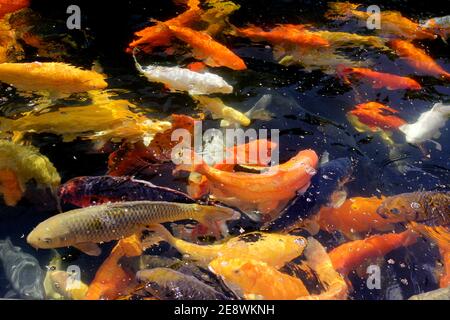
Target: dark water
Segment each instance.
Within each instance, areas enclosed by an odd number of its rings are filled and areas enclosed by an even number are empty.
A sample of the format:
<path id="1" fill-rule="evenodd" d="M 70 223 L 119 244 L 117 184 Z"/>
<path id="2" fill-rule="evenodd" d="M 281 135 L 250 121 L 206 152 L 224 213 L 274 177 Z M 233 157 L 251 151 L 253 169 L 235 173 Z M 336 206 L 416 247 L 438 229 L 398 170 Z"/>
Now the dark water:
<path id="1" fill-rule="evenodd" d="M 249 70 L 236 72 L 223 69 L 213 70 L 234 85 L 235 91 L 222 99 L 244 112 L 263 94 L 270 93 L 275 98 L 270 110 L 277 116 L 269 122 L 254 121 L 252 128 L 280 129 L 280 162 L 285 161 L 302 149 L 313 148 L 319 155 L 327 151 L 331 158 L 350 157 L 355 164 L 353 179 L 348 185 L 349 196 L 389 195 L 420 190 L 450 189 L 450 130 L 445 127 L 439 140 L 443 146 L 443 151 L 436 150 L 433 144 L 426 144 L 427 158 L 417 147 L 404 143 L 404 137 L 395 133 L 393 139 L 401 145 L 400 155 L 392 160 L 386 143 L 377 135 L 357 132 L 344 116 L 358 103 L 366 101 L 378 101 L 389 105 L 400 111 L 400 117 L 412 123 L 435 102 L 450 103 L 450 86 L 429 78 L 412 76 L 424 84 L 425 89 L 418 94 L 402 91 L 373 90 L 369 86 L 359 85 L 356 92 L 340 83 L 335 77 L 316 71 L 309 73 L 298 67 L 284 67 L 273 61 L 270 49 L 239 39 L 226 39 L 226 43 L 245 60 Z M 174 16 L 182 10 L 168 1 L 55 1 L 35 0 L 31 6 L 45 18 L 55 22 L 49 30 L 55 32 L 65 29 L 66 9 L 69 4 L 79 4 L 82 11 L 82 32 L 70 30 L 69 35 L 75 38 L 79 46 L 65 61 L 89 68 L 93 61 L 98 61 L 108 75 L 109 88 L 128 89 L 123 97 L 141 106 L 159 110 L 155 115 L 163 117 L 172 113 L 192 114 L 194 104 L 186 95 L 163 92 L 159 85 L 150 83 L 136 73 L 130 57 L 123 52 L 134 32 L 149 24 L 148 18 L 163 20 Z M 384 259 L 395 261 L 383 269 L 383 287 L 394 288 L 389 290 L 368 290 L 364 282 L 355 275 L 351 277 L 354 286 L 353 299 L 379 299 L 400 297 L 395 288 L 406 298 L 413 294 L 438 288 L 431 271 L 439 254 L 426 243 L 422 241 L 406 249 L 400 249 L 390 253 Z M 276 23 L 312 23 L 322 29 L 351 31 L 355 26 L 350 23 L 342 25 L 327 21 L 322 17 L 327 8 L 326 1 L 242 1 L 241 9 L 233 15 L 231 22 L 239 26 L 251 23 L 258 25 L 272 25 Z M 107 154 L 92 153 L 92 146 L 86 142 L 62 143 L 56 136 L 41 135 L 32 137 L 34 143 L 54 163 L 64 181 L 77 176 L 106 174 Z M 26 244 L 25 237 L 35 225 L 56 212 L 51 199 L 45 200 L 31 193 L 14 208 L 0 206 L 0 239 L 10 237 L 13 242 L 38 258 L 44 267 L 52 253 L 45 250 L 37 252 Z M 405 16 L 417 19 L 446 15 L 450 10 L 440 2 L 378 1 L 382 9 L 400 10 Z M 414 74 L 412 70 L 402 62 L 373 50 L 355 52 L 361 60 L 371 59 L 378 70 L 404 75 Z M 61 250 L 70 262 L 82 266 L 84 281 L 90 281 L 109 250 L 110 245 L 103 245 L 103 255 L 98 258 L 88 257 L 73 249 Z M 422 43 L 445 70 L 450 70 L 449 47 L 439 40 Z M 171 180 L 170 170 L 150 179 L 156 184 L 184 190 L 183 182 Z M 0 106 L 3 115 L 12 116 L 16 105 L 23 104 L 22 98 L 14 96 Z M 406 164 L 416 169 L 401 175 L 395 167 L 399 164 Z M 8 290 L 8 284 L 0 271 L 0 297 Z M 170 57 L 166 64 L 176 64 L 176 59 Z M 37 58 L 29 53 L 28 60 L 33 61 Z M 362 3 L 374 4 L 371 0 Z M 211 121 L 207 124 L 211 126 L 216 124 Z"/>

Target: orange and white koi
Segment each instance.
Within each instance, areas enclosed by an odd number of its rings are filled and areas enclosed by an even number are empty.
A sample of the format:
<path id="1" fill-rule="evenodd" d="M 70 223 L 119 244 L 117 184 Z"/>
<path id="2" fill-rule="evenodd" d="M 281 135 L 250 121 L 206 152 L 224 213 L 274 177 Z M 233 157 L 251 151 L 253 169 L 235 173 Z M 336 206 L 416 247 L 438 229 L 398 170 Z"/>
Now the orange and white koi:
<path id="1" fill-rule="evenodd" d="M 372 88 L 376 89 L 385 88 L 389 90 L 407 89 L 408 90 L 420 90 L 422 87 L 417 81 L 411 78 L 396 75 L 387 73 L 379 72 L 367 68 L 347 67 L 341 65 L 336 68 L 337 75 L 343 79 L 346 84 L 352 84 L 349 78 L 350 76 L 362 79 L 370 84 Z"/>
<path id="2" fill-rule="evenodd" d="M 398 111 L 388 106 L 381 104 L 377 102 L 370 102 L 364 103 L 358 105 L 352 110 L 347 115 L 356 117 L 358 121 L 369 127 L 372 131 L 376 131 L 380 129 L 389 131 L 399 129 L 401 126 L 406 124 L 406 121 L 395 115 L 398 114 Z"/>
<path id="3" fill-rule="evenodd" d="M 389 42 L 389 44 L 401 58 L 402 58 L 412 67 L 421 74 L 444 78 L 450 80 L 450 73 L 446 71 L 440 66 L 423 50 L 415 46 L 410 42 L 403 40 L 397 39 Z"/>

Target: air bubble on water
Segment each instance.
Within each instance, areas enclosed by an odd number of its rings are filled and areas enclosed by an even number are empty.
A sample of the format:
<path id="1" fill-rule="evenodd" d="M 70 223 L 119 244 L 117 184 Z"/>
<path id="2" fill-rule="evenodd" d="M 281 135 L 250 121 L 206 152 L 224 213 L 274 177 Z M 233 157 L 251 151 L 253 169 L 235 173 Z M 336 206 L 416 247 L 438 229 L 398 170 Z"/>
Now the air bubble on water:
<path id="1" fill-rule="evenodd" d="M 239 231 L 242 235 L 245 231 L 246 230 L 241 227 L 239 230 Z"/>

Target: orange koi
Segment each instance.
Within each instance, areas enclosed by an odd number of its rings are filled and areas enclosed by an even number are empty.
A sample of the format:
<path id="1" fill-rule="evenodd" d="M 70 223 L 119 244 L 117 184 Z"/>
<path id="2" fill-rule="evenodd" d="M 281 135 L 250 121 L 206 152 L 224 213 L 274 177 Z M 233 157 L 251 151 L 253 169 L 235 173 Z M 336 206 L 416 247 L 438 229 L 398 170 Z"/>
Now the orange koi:
<path id="1" fill-rule="evenodd" d="M 336 71 L 339 77 L 343 79 L 345 83 L 350 84 L 349 76 L 354 76 L 362 79 L 368 82 L 375 89 L 386 88 L 389 90 L 405 89 L 412 90 L 419 90 L 422 88 L 420 84 L 412 78 L 400 76 L 392 74 L 374 71 L 368 68 L 346 67 L 342 65 L 336 66 Z"/>
<path id="2" fill-rule="evenodd" d="M 30 5 L 30 0 L 0 0 L 0 19 L 3 18 L 6 14 L 14 12 L 27 7 Z"/>
<path id="3" fill-rule="evenodd" d="M 134 49 L 141 46 L 144 52 L 149 53 L 156 47 L 165 47 L 170 46 L 173 36 L 172 32 L 163 25 L 157 23 L 157 24 L 143 29 L 135 33 L 138 38 L 130 43 L 127 52 L 132 53 Z M 187 2 L 188 10 L 173 18 L 165 22 L 169 24 L 179 26 L 189 26 L 200 19 L 202 11 L 199 7 L 199 1 L 196 0 Z"/>
<path id="4" fill-rule="evenodd" d="M 384 200 L 376 197 L 365 198 L 361 197 L 355 197 L 346 200 L 339 208 L 324 207 L 314 216 L 313 221 L 317 223 L 321 229 L 328 232 L 339 231 L 351 238 L 354 234 L 361 233 L 368 233 L 375 230 L 380 231 L 392 230 L 392 225 L 377 214 L 377 209 Z"/>
<path id="5" fill-rule="evenodd" d="M 261 28 L 255 26 L 251 26 L 237 30 L 240 35 L 247 37 L 255 41 L 265 40 L 276 45 L 280 44 L 283 45 L 294 45 L 310 47 L 328 47 L 330 42 L 322 37 L 307 30 L 305 26 L 301 25 L 287 24 L 282 25 L 279 25 L 269 31 L 265 31 Z"/>
<path id="6" fill-rule="evenodd" d="M 429 75 L 437 77 L 442 77 L 450 81 L 450 73 L 446 71 L 440 66 L 423 50 L 415 46 L 411 43 L 407 41 L 397 39 L 389 42 L 389 45 L 395 50 L 398 55 L 402 58 L 412 67 L 421 73 L 425 75 Z"/>
<path id="7" fill-rule="evenodd" d="M 384 256 L 391 251 L 401 247 L 405 247 L 414 244 L 418 238 L 418 233 L 408 230 L 398 234 L 392 233 L 372 236 L 366 239 L 353 241 L 345 243 L 330 251 L 329 255 L 335 269 L 342 274 L 346 275 L 360 266 L 368 260 Z"/>
<path id="8" fill-rule="evenodd" d="M 90 285 L 85 300 L 113 300 L 127 293 L 127 289 L 132 282 L 134 276 L 125 271 L 119 264 L 119 259 L 125 256 L 130 257 L 138 256 L 142 254 L 142 248 L 141 243 L 137 236 L 136 235 L 120 240 L 112 250 L 110 255 L 103 263 L 98 270 L 92 283 Z"/>
<path id="9" fill-rule="evenodd" d="M 191 62 L 187 67 L 189 70 L 197 72 L 201 72 L 205 70 L 206 70 L 206 65 L 202 62 Z"/>
<path id="10" fill-rule="evenodd" d="M 435 39 L 436 37 L 433 33 L 419 25 L 420 24 L 402 16 L 398 11 L 386 11 L 388 10 L 380 12 L 381 30 L 380 28 L 379 33 L 389 36 L 401 37 L 407 39 Z M 325 14 L 325 18 L 345 21 L 354 18 L 366 23 L 371 14 L 370 12 L 356 10 L 362 5 L 358 4 L 353 4 L 349 2 L 331 2 L 329 4 L 330 10 Z"/>
<path id="11" fill-rule="evenodd" d="M 357 105 L 354 110 L 351 111 L 347 114 L 351 115 L 356 116 L 360 122 L 366 125 L 374 131 L 378 130 L 378 128 L 384 130 L 392 130 L 397 129 L 401 126 L 406 124 L 406 121 L 396 116 L 398 113 L 398 111 L 388 106 L 381 104 L 377 102 L 370 102 Z"/>
<path id="12" fill-rule="evenodd" d="M 237 207 L 249 214 L 252 210 L 258 210 L 261 214 L 269 215 L 264 217 L 268 221 L 274 218 L 280 209 L 299 192 L 303 192 L 309 187 L 311 178 L 315 174 L 318 163 L 318 155 L 312 150 L 302 150 L 295 156 L 285 163 L 271 167 L 259 174 L 240 172 L 229 172 L 220 170 L 209 166 L 203 162 L 192 167 L 182 165 L 182 168 L 202 174 L 208 179 L 211 195 L 226 204 Z"/>
<path id="13" fill-rule="evenodd" d="M 244 70 L 247 68 L 244 61 L 229 49 L 212 38 L 211 36 L 204 32 L 194 30 L 186 27 L 178 26 L 167 22 L 163 24 L 174 34 L 174 36 L 191 46 L 193 49 L 192 53 L 194 58 L 204 61 L 205 64 L 212 67 L 227 67 L 233 70 Z"/>

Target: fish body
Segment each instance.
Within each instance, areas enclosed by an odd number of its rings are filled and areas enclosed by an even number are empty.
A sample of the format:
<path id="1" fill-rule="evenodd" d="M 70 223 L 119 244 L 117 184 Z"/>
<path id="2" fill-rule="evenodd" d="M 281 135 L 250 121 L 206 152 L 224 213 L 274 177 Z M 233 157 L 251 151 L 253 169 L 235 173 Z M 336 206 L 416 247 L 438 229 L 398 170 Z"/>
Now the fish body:
<path id="1" fill-rule="evenodd" d="M 389 90 L 407 89 L 408 90 L 420 90 L 422 87 L 417 81 L 411 78 L 396 75 L 387 73 L 378 72 L 367 68 L 347 67 L 339 65 L 336 69 L 337 74 L 347 83 L 351 83 L 349 79 L 349 76 L 360 78 L 366 81 L 370 84 L 372 88 L 376 89 L 385 88 Z"/>
<path id="2" fill-rule="evenodd" d="M 249 233 L 228 239 L 224 242 L 210 245 L 201 245 L 192 243 L 176 238 L 170 234 L 170 232 L 161 225 L 154 225 L 149 229 L 155 232 L 154 236 L 144 241 L 144 243 L 152 243 L 160 241 L 165 241 L 175 248 L 186 257 L 197 262 L 200 266 L 206 266 L 213 260 L 219 257 L 224 258 L 246 257 L 264 262 L 276 268 L 280 268 L 286 263 L 301 255 L 307 243 L 306 239 L 300 236 L 285 235 L 272 233 L 256 232 Z"/>
<path id="3" fill-rule="evenodd" d="M 44 275 L 37 259 L 31 255 L 22 251 L 20 247 L 14 246 L 9 239 L 0 241 L 0 260 L 2 264 L 4 273 L 15 292 L 23 299 L 44 299 L 45 294 L 43 285 Z"/>
<path id="4" fill-rule="evenodd" d="M 70 211 L 53 216 L 38 225 L 27 237 L 28 243 L 35 247 L 44 249 L 74 246 L 87 253 L 93 255 L 100 255 L 100 250 L 95 244 L 124 238 L 143 231 L 148 226 L 152 224 L 190 219 L 196 220 L 209 226 L 218 228 L 218 223 L 231 219 L 236 219 L 238 214 L 233 210 L 224 207 L 204 206 L 196 204 L 188 204 L 152 201 L 130 201 L 104 204 Z"/>
<path id="5" fill-rule="evenodd" d="M 26 189 L 26 183 L 32 180 L 36 181 L 38 187 L 43 189 L 47 188 L 54 189 L 60 184 L 60 177 L 56 169 L 47 157 L 39 153 L 38 149 L 32 146 L 23 146 L 4 140 L 0 140 L 0 191 L 5 195 L 4 199 L 7 205 L 15 206 L 22 196 Z"/>
<path id="6" fill-rule="evenodd" d="M 185 203 L 194 203 L 195 201 L 187 195 L 181 192 L 168 188 L 157 186 L 149 182 L 141 180 L 137 180 L 129 177 L 97 176 L 75 177 L 59 187 L 58 196 L 63 203 L 70 203 L 82 207 L 87 207 L 96 204 L 101 204 L 109 202 L 134 201 L 146 200 L 151 201 L 161 201 Z"/>
<path id="7" fill-rule="evenodd" d="M 355 109 L 350 111 L 349 114 L 350 115 L 357 117 L 359 121 L 370 128 L 374 131 L 379 129 L 386 130 L 395 130 L 402 126 L 406 124 L 406 121 L 402 119 L 397 116 L 398 111 L 388 106 L 381 104 L 377 102 L 368 102 L 356 106 Z"/>
<path id="8" fill-rule="evenodd" d="M 213 67 L 227 67 L 233 70 L 244 70 L 247 68 L 244 61 L 229 49 L 212 38 L 211 36 L 204 32 L 195 30 L 185 27 L 164 23 L 176 37 L 190 45 L 193 49 L 193 57 L 199 60 L 203 60 L 206 65 Z"/>
<path id="9" fill-rule="evenodd" d="M 235 109 L 224 104 L 221 99 L 217 98 L 212 98 L 205 96 L 194 96 L 194 100 L 198 102 L 201 107 L 209 111 L 212 115 L 214 119 L 218 118 L 226 120 L 233 123 L 238 123 L 239 125 L 246 126 L 250 125 L 251 121 L 245 114 Z"/>
<path id="10" fill-rule="evenodd" d="M 433 18 L 426 20 L 421 23 L 421 26 L 426 29 L 439 35 L 445 41 L 450 35 L 450 15 L 445 16 Z"/>
<path id="11" fill-rule="evenodd" d="M 360 266 L 364 263 L 373 259 L 384 256 L 391 251 L 398 248 L 408 246 L 414 244 L 419 236 L 415 233 L 408 230 L 401 233 L 391 233 L 379 235 L 375 235 L 365 239 L 347 242 L 335 248 L 329 252 L 329 256 L 336 271 L 340 272 L 341 274 L 346 275 Z"/>
<path id="12" fill-rule="evenodd" d="M 388 221 L 393 223 L 402 222 L 413 222 L 425 223 L 433 225 L 446 225 L 450 224 L 450 192 L 425 191 L 423 192 L 417 192 L 400 194 L 386 198 L 377 210 L 377 213 Z"/>
<path id="13" fill-rule="evenodd" d="M 444 105 L 441 103 L 436 103 L 430 110 L 425 112 L 421 114 L 416 122 L 411 124 L 406 124 L 399 127 L 399 130 L 403 132 L 405 136 L 407 142 L 413 144 L 419 144 L 424 142 L 428 140 L 433 141 L 432 139 L 437 139 L 441 136 L 440 129 L 444 127 L 450 115 L 450 105 Z M 435 142 L 438 149 L 442 148 L 439 144 Z"/>
<path id="14" fill-rule="evenodd" d="M 309 294 L 308 290 L 300 279 L 281 272 L 264 262 L 246 257 L 239 257 L 231 259 L 219 258 L 212 261 L 209 266 L 210 270 L 222 279 L 229 288 L 238 295 L 248 300 L 292 300 Z"/>
<path id="15" fill-rule="evenodd" d="M 122 268 L 119 261 L 122 257 L 134 257 L 142 254 L 142 244 L 136 235 L 123 239 L 121 239 L 112 250 L 110 254 L 97 271 L 93 281 L 90 284 L 87 292 L 84 298 L 86 300 L 113 300 L 128 293 L 128 286 L 132 283 L 134 276 Z"/>
<path id="16" fill-rule="evenodd" d="M 411 296 L 408 300 L 450 300 L 450 285 L 449 287 L 443 288 L 438 289 L 423 293 Z"/>
<path id="17" fill-rule="evenodd" d="M 286 45 L 296 45 L 302 47 L 329 47 L 329 42 L 324 38 L 315 32 L 311 32 L 303 25 L 285 24 L 281 24 L 269 31 L 265 31 L 261 28 L 254 26 L 238 29 L 238 34 L 249 38 L 256 41 L 264 40 L 276 45 L 277 44 Z"/>
<path id="18" fill-rule="evenodd" d="M 199 173 L 207 177 L 212 195 L 224 203 L 235 206 L 245 211 L 257 210 L 262 214 L 278 213 L 281 206 L 282 207 L 299 192 L 304 192 L 309 187 L 311 177 L 315 175 L 318 162 L 318 155 L 312 150 L 305 150 L 300 152 L 284 164 L 270 167 L 265 171 L 259 174 L 240 172 L 232 172 L 222 171 L 210 166 L 203 162 L 199 165 L 195 165 L 191 170 Z"/>
<path id="19" fill-rule="evenodd" d="M 157 82 L 165 84 L 170 90 L 177 91 L 185 91 L 192 95 L 200 95 L 216 93 L 230 93 L 233 91 L 233 87 L 226 82 L 223 78 L 215 74 L 207 72 L 200 73 L 192 71 L 186 68 L 177 67 L 151 66 L 142 67 L 136 62 L 137 69 L 144 74 L 147 79 L 152 82 Z"/>
<path id="20" fill-rule="evenodd" d="M 354 33 L 328 31 L 326 30 L 318 30 L 313 33 L 316 34 L 327 40 L 333 48 L 340 48 L 366 46 L 372 47 L 384 50 L 388 49 L 385 43 L 387 41 L 382 38 L 377 36 L 365 36 Z"/>
<path id="21" fill-rule="evenodd" d="M 153 268 L 139 271 L 136 275 L 138 280 L 145 283 L 145 290 L 149 292 L 153 296 L 161 300 L 226 300 L 227 297 L 210 286 L 204 283 L 193 276 L 184 274 L 178 271 L 167 268 Z"/>
<path id="22" fill-rule="evenodd" d="M 410 42 L 404 40 L 396 39 L 389 42 L 389 44 L 401 58 L 403 58 L 406 62 L 418 72 L 425 75 L 429 75 L 437 77 L 442 77 L 446 79 L 450 79 L 450 73 L 446 71 L 440 66 L 423 50 L 415 46 Z"/>
<path id="23" fill-rule="evenodd" d="M 301 222 L 306 218 L 313 215 L 323 207 L 332 209 L 335 204 L 333 200 L 333 195 L 342 188 L 350 178 L 352 173 L 352 164 L 349 158 L 340 158 L 328 162 L 322 165 L 318 168 L 317 173 L 311 180 L 311 186 L 305 193 L 297 195 L 292 201 L 280 214 L 280 216 L 266 227 L 268 231 L 285 231 L 296 228 L 297 223 Z"/>
<path id="24" fill-rule="evenodd" d="M 31 92 L 38 92 L 45 91 L 50 93 L 55 96 L 66 95 L 94 90 L 101 90 L 106 88 L 107 84 L 104 76 L 96 72 L 81 69 L 64 63 L 54 62 L 33 62 L 31 63 L 6 63 L 0 64 L 0 81 L 10 84 L 22 91 Z"/>

